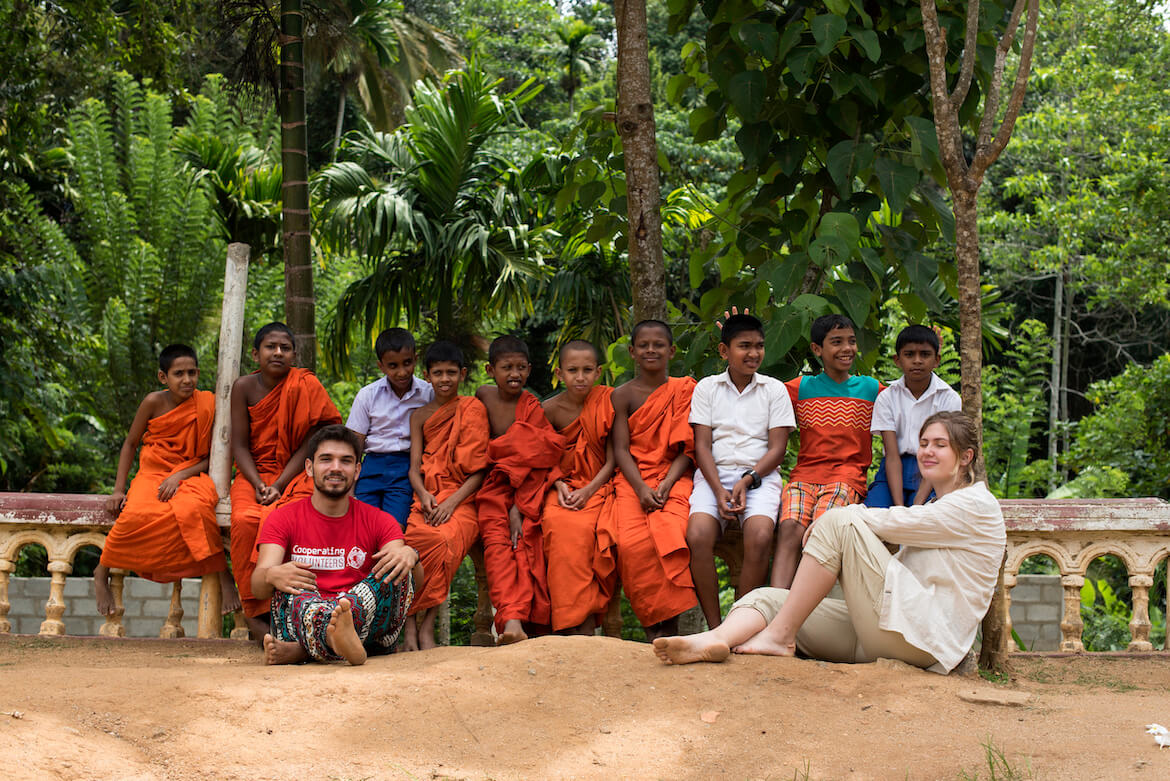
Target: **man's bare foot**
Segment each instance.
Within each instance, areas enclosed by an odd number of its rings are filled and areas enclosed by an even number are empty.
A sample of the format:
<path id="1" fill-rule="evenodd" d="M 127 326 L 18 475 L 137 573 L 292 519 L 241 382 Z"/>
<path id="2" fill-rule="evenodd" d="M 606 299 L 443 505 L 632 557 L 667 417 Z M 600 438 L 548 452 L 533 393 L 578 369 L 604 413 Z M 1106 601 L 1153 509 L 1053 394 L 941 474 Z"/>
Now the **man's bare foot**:
<path id="1" fill-rule="evenodd" d="M 220 583 L 221 595 L 221 611 L 224 616 L 234 612 L 242 607 L 241 599 L 236 585 L 232 575 L 229 570 L 223 570 L 218 573 Z"/>
<path id="2" fill-rule="evenodd" d="M 524 631 L 522 622 L 517 619 L 512 619 L 505 623 L 504 631 L 500 634 L 497 640 L 497 646 L 512 644 L 528 639 L 528 635 Z"/>
<path id="3" fill-rule="evenodd" d="M 354 626 L 351 605 L 348 599 L 342 598 L 332 613 L 329 623 L 326 629 L 327 642 L 333 651 L 352 665 L 362 665 L 366 660 L 367 654 Z"/>
<path id="4" fill-rule="evenodd" d="M 112 616 L 116 608 L 115 601 L 109 583 L 109 568 L 99 565 L 94 571 L 95 593 L 96 597 L 98 614 L 104 616 Z"/>
<path id="5" fill-rule="evenodd" d="M 417 650 L 430 650 L 438 647 L 433 631 L 427 631 L 419 630 L 418 639 Z"/>
<path id="6" fill-rule="evenodd" d="M 696 635 L 658 638 L 653 641 L 653 649 L 656 656 L 665 664 L 687 664 L 697 662 L 722 662 L 731 654 L 727 644 L 706 632 Z"/>
<path id="7" fill-rule="evenodd" d="M 752 654 L 778 656 L 795 656 L 795 642 L 786 642 L 776 639 L 766 630 L 757 634 L 733 649 L 734 653 L 741 654 Z"/>
<path id="8" fill-rule="evenodd" d="M 266 665 L 298 664 L 308 660 L 309 656 L 302 646 L 298 642 L 278 641 L 270 634 L 265 634 L 262 640 Z"/>

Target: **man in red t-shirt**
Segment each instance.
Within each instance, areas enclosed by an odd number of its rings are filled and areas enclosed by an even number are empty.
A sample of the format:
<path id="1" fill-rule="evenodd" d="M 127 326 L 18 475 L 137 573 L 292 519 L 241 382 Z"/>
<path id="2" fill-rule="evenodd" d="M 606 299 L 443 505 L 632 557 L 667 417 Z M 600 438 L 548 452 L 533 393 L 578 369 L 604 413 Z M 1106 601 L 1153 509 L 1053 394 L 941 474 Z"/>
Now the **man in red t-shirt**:
<path id="1" fill-rule="evenodd" d="M 400 525 L 393 516 L 349 496 L 359 471 L 360 441 L 342 425 L 329 425 L 316 432 L 309 441 L 304 469 L 315 485 L 312 496 L 279 508 L 270 515 L 258 536 L 258 557 L 251 585 L 256 599 L 271 599 L 271 634 L 264 635 L 265 664 L 282 664 L 343 659 L 356 666 L 365 662 L 368 650 L 387 652 L 398 638 L 415 590 L 422 585 L 417 551 L 405 545 Z"/>

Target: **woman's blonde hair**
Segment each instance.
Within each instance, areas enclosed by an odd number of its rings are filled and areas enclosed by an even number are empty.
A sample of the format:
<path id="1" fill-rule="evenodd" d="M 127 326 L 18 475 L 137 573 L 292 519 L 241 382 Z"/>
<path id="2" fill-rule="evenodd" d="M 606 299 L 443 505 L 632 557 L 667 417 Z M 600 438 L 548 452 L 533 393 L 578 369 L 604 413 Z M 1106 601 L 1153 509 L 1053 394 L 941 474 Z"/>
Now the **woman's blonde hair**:
<path id="1" fill-rule="evenodd" d="M 979 432 L 973 418 L 965 412 L 957 411 L 944 411 L 933 414 L 925 420 L 920 430 L 920 437 L 930 425 L 937 423 L 943 425 L 947 431 L 950 447 L 955 454 L 960 465 L 964 451 L 971 450 L 973 455 L 971 460 L 966 466 L 962 466 L 961 482 L 964 486 L 975 482 L 975 464 L 979 456 Z"/>

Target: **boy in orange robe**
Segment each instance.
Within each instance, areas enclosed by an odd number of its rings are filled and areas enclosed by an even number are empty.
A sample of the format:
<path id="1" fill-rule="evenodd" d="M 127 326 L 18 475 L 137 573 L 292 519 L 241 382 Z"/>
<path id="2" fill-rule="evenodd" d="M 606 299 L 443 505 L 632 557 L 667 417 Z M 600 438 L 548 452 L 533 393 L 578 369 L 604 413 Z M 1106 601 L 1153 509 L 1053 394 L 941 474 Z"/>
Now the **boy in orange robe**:
<path id="1" fill-rule="evenodd" d="M 166 390 L 151 392 L 140 404 L 122 447 L 114 491 L 106 502 L 106 510 L 118 517 L 104 544 L 100 563 L 93 574 L 99 615 L 110 615 L 116 607 L 109 586 L 109 568 L 128 569 L 147 579 L 164 583 L 218 572 L 224 613 L 239 609 L 239 595 L 228 571 L 214 509 L 219 498 L 212 479 L 206 474 L 215 409 L 215 394 L 196 389 L 199 373 L 195 351 L 187 345 L 174 344 L 166 346 L 159 355 L 159 381 L 167 385 Z M 139 468 L 127 494 L 125 483 L 140 441 Z"/>
<path id="2" fill-rule="evenodd" d="M 426 351 L 424 378 L 433 385 L 434 399 L 411 413 L 410 478 L 415 497 L 405 531 L 406 544 L 418 551 L 425 582 L 417 588 L 405 626 L 405 648 L 409 651 L 435 648 L 434 625 L 440 604 L 447 599 L 450 586 L 462 561 L 479 535 L 474 494 L 482 484 L 488 463 L 489 424 L 485 407 L 477 399 L 458 395 L 459 384 L 466 378 L 467 370 L 461 349 L 449 342 L 436 342 Z"/>
<path id="3" fill-rule="evenodd" d="M 295 367 L 295 341 L 291 330 L 283 323 L 270 323 L 257 331 L 251 356 L 259 370 L 236 380 L 231 391 L 232 452 L 237 472 L 231 488 L 231 558 L 248 625 L 255 639 L 260 641 L 269 630 L 266 618 L 270 602 L 252 597 L 251 577 L 256 561 L 255 541 L 264 519 L 276 508 L 311 495 L 314 487 L 304 468 L 308 439 L 322 426 L 341 422 L 341 416 L 318 379 L 308 370 Z"/>
<path id="4" fill-rule="evenodd" d="M 676 350 L 669 327 L 658 320 L 639 322 L 632 331 L 629 349 L 638 369 L 634 379 L 616 388 L 611 396 L 615 412 L 612 434 L 613 450 L 619 473 L 615 479 L 616 502 L 599 527 L 599 544 L 603 556 L 616 562 L 623 587 L 649 641 L 677 633 L 677 617 L 696 604 L 686 536 L 692 480 L 693 431 L 689 423 L 690 398 L 696 383 L 692 377 L 670 378 L 667 367 Z"/>
<path id="5" fill-rule="evenodd" d="M 488 453 L 492 466 L 477 496 L 478 515 L 489 595 L 493 605 L 499 645 L 527 640 L 526 628 L 547 631 L 551 618 L 540 516 L 544 498 L 563 451 L 564 438 L 553 429 L 536 397 L 523 389 L 531 369 L 526 344 L 514 336 L 500 336 L 491 343 L 486 371 L 496 384 L 480 386 L 475 396 L 486 406 L 492 435 Z"/>
<path id="6" fill-rule="evenodd" d="M 541 522 L 548 570 L 548 581 L 553 631 L 592 636 L 609 603 L 615 586 L 613 571 L 603 576 L 597 565 L 597 524 L 606 504 L 612 502 L 615 463 L 609 437 L 614 415 L 611 399 L 613 388 L 595 384 L 601 374 L 597 349 L 587 341 L 573 340 L 561 349 L 556 374 L 565 391 L 544 402 L 544 411 L 549 420 L 566 440 L 560 465 L 561 477 L 555 481 L 546 498 Z"/>

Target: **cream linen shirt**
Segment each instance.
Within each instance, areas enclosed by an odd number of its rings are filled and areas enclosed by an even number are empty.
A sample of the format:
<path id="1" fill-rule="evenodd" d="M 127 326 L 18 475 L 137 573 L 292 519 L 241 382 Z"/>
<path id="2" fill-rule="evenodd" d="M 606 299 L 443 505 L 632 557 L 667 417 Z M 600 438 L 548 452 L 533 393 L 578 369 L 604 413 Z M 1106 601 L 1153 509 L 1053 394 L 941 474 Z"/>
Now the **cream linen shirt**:
<path id="1" fill-rule="evenodd" d="M 870 528 L 884 541 L 901 545 L 901 550 L 888 562 L 878 626 L 901 634 L 911 644 L 931 654 L 939 663 L 929 669 L 945 674 L 959 664 L 971 648 L 978 627 L 990 604 L 1007 542 L 1001 506 L 982 481 L 951 492 L 929 504 L 910 507 L 871 508 L 858 505 L 851 508 L 860 512 Z"/>

